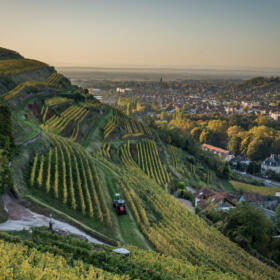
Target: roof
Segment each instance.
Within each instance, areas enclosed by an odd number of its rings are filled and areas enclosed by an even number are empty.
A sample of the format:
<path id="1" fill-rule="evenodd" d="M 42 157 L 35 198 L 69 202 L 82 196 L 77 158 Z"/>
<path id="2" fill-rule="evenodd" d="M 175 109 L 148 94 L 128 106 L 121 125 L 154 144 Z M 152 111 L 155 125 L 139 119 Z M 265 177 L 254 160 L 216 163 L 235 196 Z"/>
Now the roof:
<path id="1" fill-rule="evenodd" d="M 275 167 L 280 166 L 280 156 L 276 154 L 271 154 L 271 156 L 265 159 L 262 163 L 264 165 L 269 166 L 273 166 Z"/>
<path id="2" fill-rule="evenodd" d="M 258 193 L 244 193 L 240 196 L 239 201 L 254 202 L 259 202 L 263 201 L 263 197 Z"/>
<path id="3" fill-rule="evenodd" d="M 217 147 L 207 144 L 202 144 L 202 148 L 205 149 L 206 149 L 222 154 L 226 156 L 230 154 L 231 153 L 227 150 Z"/>
<path id="4" fill-rule="evenodd" d="M 209 203 L 209 198 L 211 198 L 210 201 L 215 204 L 227 203 L 233 206 L 237 205 L 234 202 L 234 197 L 232 197 L 230 193 L 224 192 L 217 192 L 212 190 L 208 188 L 203 188 L 201 189 L 195 193 L 195 196 L 198 200 L 199 198 L 198 204 L 201 209 L 206 208 Z"/>

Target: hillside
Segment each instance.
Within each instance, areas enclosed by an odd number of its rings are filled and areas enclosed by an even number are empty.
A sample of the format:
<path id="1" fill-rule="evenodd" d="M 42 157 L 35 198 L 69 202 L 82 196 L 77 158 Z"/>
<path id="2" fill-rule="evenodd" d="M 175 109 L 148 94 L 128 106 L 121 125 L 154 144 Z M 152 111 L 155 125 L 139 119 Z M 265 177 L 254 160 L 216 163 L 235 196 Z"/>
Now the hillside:
<path id="1" fill-rule="evenodd" d="M 13 59 L 19 59 L 23 58 L 20 54 L 15 51 L 0 47 L 0 60 Z"/>
<path id="2" fill-rule="evenodd" d="M 280 77 L 256 77 L 237 84 L 235 87 L 238 89 L 268 89 L 277 87 L 278 89 L 280 86 Z"/>
<path id="3" fill-rule="evenodd" d="M 61 217 L 94 235 L 113 245 L 121 244 L 131 250 L 132 254 L 127 263 L 107 252 L 103 254 L 101 249 L 96 251 L 84 244 L 66 241 L 40 232 L 36 237 L 24 233 L 25 241 L 5 235 L 0 236 L 5 242 L 0 243 L 1 248 L 8 248 L 13 253 L 4 256 L 4 266 L 12 264 L 16 260 L 16 270 L 26 265 L 28 271 L 35 268 L 40 272 L 45 261 L 50 261 L 50 266 L 57 261 L 63 272 L 68 275 L 74 274 L 76 278 L 69 276 L 62 279 L 80 279 L 81 267 L 86 267 L 85 275 L 94 275 L 93 269 L 88 264 L 104 269 L 100 275 L 113 273 L 119 274 L 115 279 L 279 279 L 280 272 L 251 256 L 183 205 L 168 192 L 177 180 L 182 180 L 196 188 L 209 186 L 216 190 L 227 188 L 229 184 L 216 172 L 215 167 L 198 157 L 162 141 L 157 131 L 140 122 L 130 118 L 116 109 L 99 102 L 83 89 L 72 85 L 67 78 L 53 70 L 43 79 L 38 71 L 38 78 L 27 64 L 21 68 L 21 74 L 25 77 L 25 81 L 16 83 L 14 77 L 18 75 L 19 66 L 15 66 L 21 59 L 15 58 L 11 64 L 10 59 L 1 61 L 3 69 L 9 69 L 10 77 L 14 82 L 1 96 L 1 102 L 10 107 L 16 147 L 11 163 L 13 173 L 13 191 L 32 208 L 39 212 L 53 213 L 57 218 Z M 119 217 L 112 206 L 113 197 L 117 192 L 126 200 L 128 213 Z M 28 264 L 23 260 L 24 255 L 39 260 L 33 264 L 32 259 Z M 0 72 L 0 88 L 5 89 L 4 74 Z M 69 265 L 69 259 L 79 262 L 75 265 Z M 56 242 L 53 248 L 53 242 L 48 243 L 53 237 Z M 51 275 L 56 275 L 56 271 L 50 270 Z M 70 244 L 77 248 L 69 248 Z M 41 254 L 47 251 L 51 254 Z"/>

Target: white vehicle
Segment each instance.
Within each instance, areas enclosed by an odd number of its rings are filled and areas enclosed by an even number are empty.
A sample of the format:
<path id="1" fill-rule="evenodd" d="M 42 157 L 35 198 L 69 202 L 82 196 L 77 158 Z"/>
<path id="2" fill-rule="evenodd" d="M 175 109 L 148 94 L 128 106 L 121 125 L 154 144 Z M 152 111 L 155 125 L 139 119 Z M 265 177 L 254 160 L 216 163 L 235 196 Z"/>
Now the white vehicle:
<path id="1" fill-rule="evenodd" d="M 265 180 L 264 183 L 267 184 L 271 184 L 271 180 Z"/>

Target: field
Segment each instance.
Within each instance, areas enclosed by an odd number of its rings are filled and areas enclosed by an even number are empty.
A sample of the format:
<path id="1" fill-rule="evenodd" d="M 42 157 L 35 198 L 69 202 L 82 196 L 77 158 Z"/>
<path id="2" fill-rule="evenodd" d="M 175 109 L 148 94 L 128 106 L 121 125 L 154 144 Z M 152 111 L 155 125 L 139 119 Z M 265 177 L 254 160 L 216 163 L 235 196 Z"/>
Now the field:
<path id="1" fill-rule="evenodd" d="M 104 197 L 103 191 L 100 185 L 99 179 L 94 162 L 79 146 L 74 144 L 70 141 L 60 137 L 49 134 L 52 139 L 54 147 L 50 149 L 48 153 L 40 156 L 36 155 L 33 161 L 30 177 L 30 185 L 31 187 L 40 189 L 69 207 L 75 211 L 79 211 L 84 215 L 98 220 L 102 223 L 106 223 L 109 227 L 112 226 L 111 217 L 106 203 Z"/>
<path id="2" fill-rule="evenodd" d="M 280 191 L 280 188 L 265 187 L 259 186 L 254 185 L 240 182 L 231 180 L 230 182 L 233 187 L 235 191 L 241 192 L 245 192 L 258 193 L 264 196 L 270 196 L 268 195 L 274 196 L 276 191 Z"/>

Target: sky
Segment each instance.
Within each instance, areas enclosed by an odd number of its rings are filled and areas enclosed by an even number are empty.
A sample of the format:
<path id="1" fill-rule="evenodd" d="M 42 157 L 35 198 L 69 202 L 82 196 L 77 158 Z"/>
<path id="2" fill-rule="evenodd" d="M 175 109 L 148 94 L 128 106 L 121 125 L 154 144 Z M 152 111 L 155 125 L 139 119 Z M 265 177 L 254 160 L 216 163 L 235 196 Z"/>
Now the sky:
<path id="1" fill-rule="evenodd" d="M 55 66 L 74 66 L 175 67 L 219 68 L 280 68 L 280 0 L 0 0 L 0 46 L 16 50 L 26 57 L 40 60 Z"/>

